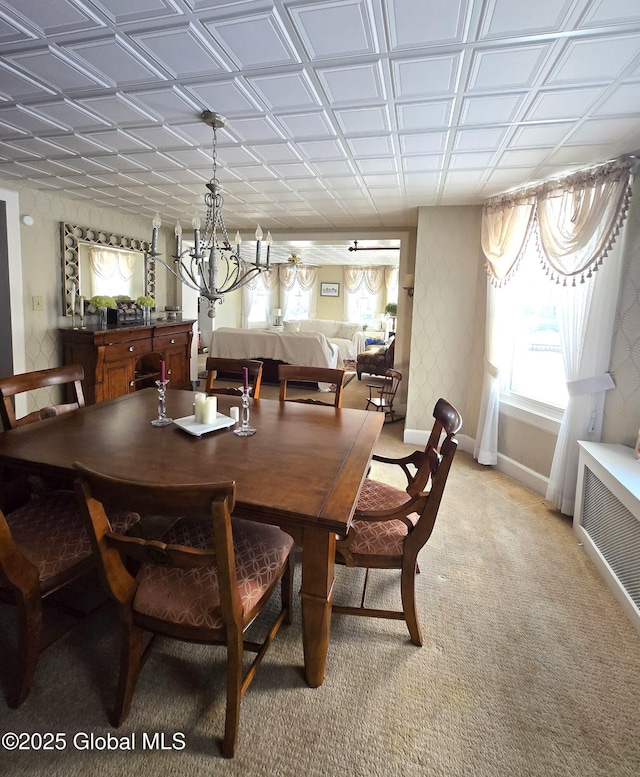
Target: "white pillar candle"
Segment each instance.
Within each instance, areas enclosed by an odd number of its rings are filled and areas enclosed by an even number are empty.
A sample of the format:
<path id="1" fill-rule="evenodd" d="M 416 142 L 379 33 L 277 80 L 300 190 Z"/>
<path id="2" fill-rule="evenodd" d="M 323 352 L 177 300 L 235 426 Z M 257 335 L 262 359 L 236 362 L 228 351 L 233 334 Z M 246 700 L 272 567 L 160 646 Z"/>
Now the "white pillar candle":
<path id="1" fill-rule="evenodd" d="M 194 412 L 195 416 L 195 423 L 203 423 L 203 413 L 204 405 L 206 398 L 205 394 L 198 392 L 195 396 L 195 408 Z"/>
<path id="2" fill-rule="evenodd" d="M 239 410 L 240 410 L 238 406 L 232 406 L 230 409 L 230 417 L 236 422 L 240 421 L 239 420 Z"/>
<path id="3" fill-rule="evenodd" d="M 217 397 L 206 397 L 203 408 L 203 423 L 206 424 L 211 425 L 215 423 L 217 414 Z"/>

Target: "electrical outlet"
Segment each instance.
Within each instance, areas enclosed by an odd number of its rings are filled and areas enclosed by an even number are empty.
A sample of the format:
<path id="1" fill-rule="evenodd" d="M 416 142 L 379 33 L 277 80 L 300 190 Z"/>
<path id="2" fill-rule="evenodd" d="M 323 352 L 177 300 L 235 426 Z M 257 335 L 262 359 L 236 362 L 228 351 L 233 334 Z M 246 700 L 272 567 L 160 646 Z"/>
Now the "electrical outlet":
<path id="1" fill-rule="evenodd" d="M 43 296 L 32 296 L 32 305 L 33 311 L 43 311 Z"/>

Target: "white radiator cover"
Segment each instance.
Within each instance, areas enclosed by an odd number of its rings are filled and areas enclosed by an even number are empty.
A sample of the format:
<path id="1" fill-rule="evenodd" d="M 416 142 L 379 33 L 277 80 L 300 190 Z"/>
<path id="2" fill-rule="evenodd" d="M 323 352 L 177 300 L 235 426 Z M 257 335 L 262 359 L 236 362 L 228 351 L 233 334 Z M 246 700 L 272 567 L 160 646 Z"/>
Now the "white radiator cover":
<path id="1" fill-rule="evenodd" d="M 633 450 L 625 446 L 581 442 L 578 479 L 574 521 L 574 529 L 581 539 L 586 550 L 595 563 L 636 628 L 640 633 L 640 462 L 634 458 Z"/>

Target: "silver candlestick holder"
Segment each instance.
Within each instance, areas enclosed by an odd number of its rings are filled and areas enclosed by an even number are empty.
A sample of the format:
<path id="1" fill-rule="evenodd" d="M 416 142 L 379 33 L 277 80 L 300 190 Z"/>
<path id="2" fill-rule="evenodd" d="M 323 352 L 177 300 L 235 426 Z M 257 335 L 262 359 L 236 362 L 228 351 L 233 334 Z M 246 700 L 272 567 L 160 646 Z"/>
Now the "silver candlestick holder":
<path id="1" fill-rule="evenodd" d="M 156 380 L 155 383 L 157 387 L 158 399 L 158 417 L 150 422 L 154 427 L 162 427 L 172 423 L 173 419 L 166 416 L 166 388 L 169 381 L 167 380 Z"/>
<path id="2" fill-rule="evenodd" d="M 233 430 L 234 434 L 241 436 L 250 436 L 256 433 L 257 429 L 250 426 L 249 422 L 250 420 L 249 397 L 251 391 L 251 387 L 242 387 L 241 425 Z"/>

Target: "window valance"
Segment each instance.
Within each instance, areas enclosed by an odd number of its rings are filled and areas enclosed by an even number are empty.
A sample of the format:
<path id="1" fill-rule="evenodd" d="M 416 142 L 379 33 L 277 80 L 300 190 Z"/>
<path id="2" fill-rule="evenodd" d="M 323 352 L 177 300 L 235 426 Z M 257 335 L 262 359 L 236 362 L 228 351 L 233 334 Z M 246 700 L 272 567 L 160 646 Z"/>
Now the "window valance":
<path id="1" fill-rule="evenodd" d="M 566 285 L 569 278 L 574 286 L 579 276 L 582 283 L 595 272 L 609 251 L 625 219 L 629 204 L 633 175 L 637 162 L 634 158 L 613 162 L 529 189 L 494 198 L 486 203 L 483 210 L 482 229 L 482 247 L 487 260 L 486 269 L 494 285 L 503 285 L 515 272 L 528 240 L 534 239 L 541 261 L 551 280 Z"/>

